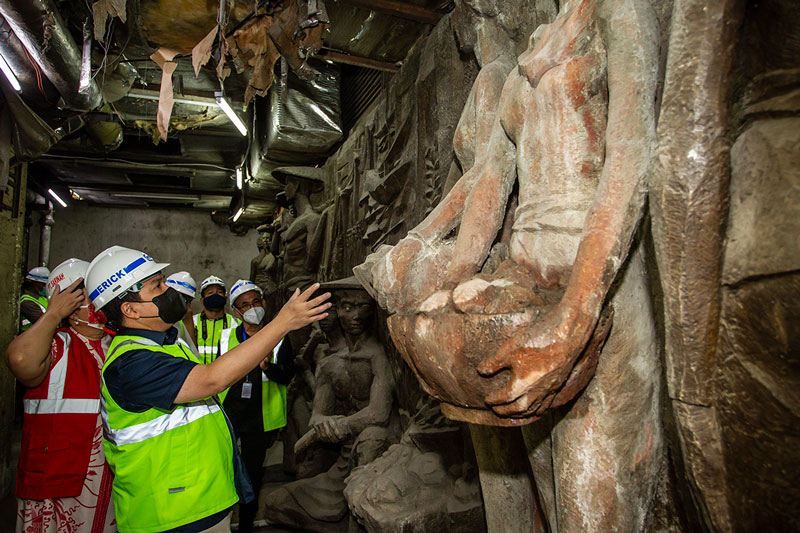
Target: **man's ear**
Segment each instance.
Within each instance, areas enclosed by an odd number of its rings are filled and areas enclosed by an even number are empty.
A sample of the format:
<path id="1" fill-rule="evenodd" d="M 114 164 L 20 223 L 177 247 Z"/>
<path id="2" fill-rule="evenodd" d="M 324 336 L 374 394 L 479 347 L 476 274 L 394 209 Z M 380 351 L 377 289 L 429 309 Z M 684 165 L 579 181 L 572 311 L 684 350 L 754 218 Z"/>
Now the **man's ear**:
<path id="1" fill-rule="evenodd" d="M 124 317 L 135 320 L 141 317 L 139 312 L 138 312 L 133 304 L 137 302 L 123 302 L 120 307 L 120 310 Z"/>

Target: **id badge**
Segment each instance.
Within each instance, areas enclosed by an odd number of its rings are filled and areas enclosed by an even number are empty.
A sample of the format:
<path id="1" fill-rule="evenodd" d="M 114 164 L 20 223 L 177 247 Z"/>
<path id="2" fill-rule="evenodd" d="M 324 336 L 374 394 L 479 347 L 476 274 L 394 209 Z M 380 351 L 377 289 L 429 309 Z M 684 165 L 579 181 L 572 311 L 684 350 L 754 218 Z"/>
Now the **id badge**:
<path id="1" fill-rule="evenodd" d="M 252 383 L 250 382 L 246 382 L 242 384 L 242 389 L 241 398 L 245 399 L 249 399 L 251 398 L 252 388 Z"/>

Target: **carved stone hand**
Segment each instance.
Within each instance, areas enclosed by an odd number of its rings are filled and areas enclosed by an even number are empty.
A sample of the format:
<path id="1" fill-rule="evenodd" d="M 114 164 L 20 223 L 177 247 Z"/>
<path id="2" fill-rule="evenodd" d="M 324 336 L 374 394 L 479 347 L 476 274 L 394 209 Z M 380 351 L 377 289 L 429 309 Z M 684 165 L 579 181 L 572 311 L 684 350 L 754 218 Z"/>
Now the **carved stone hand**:
<path id="1" fill-rule="evenodd" d="M 560 304 L 531 327 L 517 333 L 491 358 L 479 365 L 478 372 L 485 377 L 490 377 L 505 369 L 509 369 L 513 375 L 507 386 L 488 395 L 485 402 L 500 416 L 515 417 L 530 416 L 550 407 L 555 396 L 571 375 L 575 363 L 590 337 L 595 321 L 586 316 L 579 316 L 569 306 Z"/>

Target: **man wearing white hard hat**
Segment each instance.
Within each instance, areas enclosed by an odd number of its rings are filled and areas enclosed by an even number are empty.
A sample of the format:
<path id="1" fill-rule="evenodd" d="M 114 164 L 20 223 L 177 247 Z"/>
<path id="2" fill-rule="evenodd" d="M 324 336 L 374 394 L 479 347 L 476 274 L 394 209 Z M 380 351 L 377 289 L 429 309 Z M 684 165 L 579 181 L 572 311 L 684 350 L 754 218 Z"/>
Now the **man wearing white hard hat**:
<path id="1" fill-rule="evenodd" d="M 181 271 L 168 276 L 165 281 L 166 285 L 173 288 L 184 296 L 186 303 L 186 313 L 182 319 L 174 324 L 178 332 L 179 338 L 185 342 L 192 350 L 195 355 L 199 357 L 199 353 L 196 342 L 196 336 L 193 319 L 191 304 L 196 295 L 196 284 L 192 276 L 187 271 Z"/>
<path id="2" fill-rule="evenodd" d="M 19 332 L 24 332 L 43 315 L 47 308 L 48 304 L 45 291 L 45 287 L 51 272 L 45 267 L 35 267 L 28 272 L 23 281 L 19 302 L 20 320 Z"/>
<path id="3" fill-rule="evenodd" d="M 176 290 L 167 286 L 161 271 L 168 265 L 157 263 L 145 253 L 114 245 L 100 254 L 91 263 L 86 276 L 86 288 L 95 306 L 107 315 L 107 327 L 117 330 L 103 369 L 102 409 L 105 453 L 114 474 L 113 492 L 119 530 L 137 533 L 165 531 L 181 527 L 181 531 L 228 530 L 230 508 L 241 499 L 246 503 L 253 497 L 252 488 L 237 466 L 238 452 L 232 430 L 216 398 L 217 394 L 244 376 L 270 353 L 286 334 L 326 316 L 328 293 L 310 300 L 318 284 L 301 294 L 297 290 L 274 319 L 255 335 L 208 365 L 200 364 L 172 327 L 185 313 L 185 301 Z"/>
<path id="4" fill-rule="evenodd" d="M 241 443 L 241 452 L 246 470 L 256 490 L 260 488 L 263 475 L 263 464 L 267 451 L 287 422 L 287 401 L 286 388 L 294 374 L 292 344 L 283 340 L 242 378 L 220 394 L 226 412 Z M 232 286 L 229 298 L 235 315 L 242 320 L 241 325 L 223 331 L 220 340 L 220 358 L 257 333 L 268 323 L 261 289 L 249 280 L 239 280 Z M 239 505 L 239 533 L 252 533 L 258 501 Z"/>
<path id="5" fill-rule="evenodd" d="M 16 484 L 17 508 L 17 531 L 51 531 L 72 530 L 75 524 L 84 524 L 93 531 L 113 532 L 117 531 L 110 487 L 112 474 L 106 462 L 100 435 L 101 422 L 100 411 L 101 372 L 107 347 L 102 315 L 96 312 L 83 286 L 83 279 L 90 263 L 72 258 L 54 268 L 45 286 L 51 304 L 40 319 L 11 343 L 5 354 L 12 373 L 26 386 L 21 450 Z"/>
<path id="6" fill-rule="evenodd" d="M 215 360 L 218 355 L 219 338 L 223 330 L 239 324 L 231 314 L 226 312 L 225 307 L 227 302 L 225 282 L 219 277 L 212 275 L 205 279 L 201 284 L 200 291 L 202 300 L 203 310 L 194 316 L 194 324 L 196 335 L 197 345 L 201 360 L 205 364 L 209 364 Z"/>

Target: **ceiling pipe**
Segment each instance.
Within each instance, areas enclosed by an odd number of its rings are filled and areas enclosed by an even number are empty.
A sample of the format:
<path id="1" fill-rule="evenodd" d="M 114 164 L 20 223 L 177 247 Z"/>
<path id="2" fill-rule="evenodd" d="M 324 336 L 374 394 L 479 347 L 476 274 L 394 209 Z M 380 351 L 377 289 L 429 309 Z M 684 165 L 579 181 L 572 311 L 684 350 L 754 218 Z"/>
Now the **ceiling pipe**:
<path id="1" fill-rule="evenodd" d="M 91 111 L 101 104 L 100 92 L 95 82 L 91 80 L 85 94 L 79 93 L 81 70 L 81 52 L 69 32 L 58 10 L 51 0 L 0 0 L 0 12 L 19 39 L 47 77 L 60 93 L 62 107 L 78 111 Z"/>

